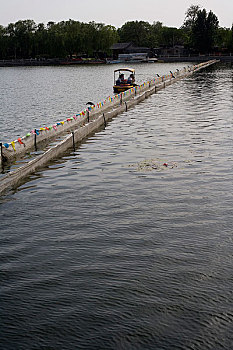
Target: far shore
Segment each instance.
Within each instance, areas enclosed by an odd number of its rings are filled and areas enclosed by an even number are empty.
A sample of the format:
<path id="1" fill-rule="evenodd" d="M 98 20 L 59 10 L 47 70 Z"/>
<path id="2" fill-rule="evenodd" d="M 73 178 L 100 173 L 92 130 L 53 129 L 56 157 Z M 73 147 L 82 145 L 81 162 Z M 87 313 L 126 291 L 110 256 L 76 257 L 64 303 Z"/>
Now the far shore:
<path id="1" fill-rule="evenodd" d="M 24 59 L 0 60 L 0 67 L 5 67 L 28 66 L 48 66 L 61 65 L 59 66 L 66 65 L 80 65 L 101 64 L 105 64 L 109 63 L 105 60 L 97 59 L 93 59 L 75 60 L 69 59 L 53 58 L 51 59 Z M 167 63 L 172 62 L 201 62 L 216 59 L 220 60 L 222 62 L 233 62 L 233 55 L 229 54 L 230 55 L 203 55 L 175 56 L 158 56 L 158 62 L 163 62 Z M 122 61 L 121 64 L 125 64 L 130 63 L 130 61 Z"/>

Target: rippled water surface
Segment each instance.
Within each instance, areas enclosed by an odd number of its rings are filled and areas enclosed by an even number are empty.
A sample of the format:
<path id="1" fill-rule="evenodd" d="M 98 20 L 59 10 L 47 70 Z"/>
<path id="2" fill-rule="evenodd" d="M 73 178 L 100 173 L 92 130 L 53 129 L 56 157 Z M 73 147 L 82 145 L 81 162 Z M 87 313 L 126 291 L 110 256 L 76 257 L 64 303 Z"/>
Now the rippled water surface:
<path id="1" fill-rule="evenodd" d="M 229 66 L 219 65 L 198 73 L 169 87 L 115 118 L 103 129 L 90 138 L 78 148 L 34 175 L 23 185 L 0 200 L 0 333 L 0 349 L 8 350 L 23 349 L 69 350 L 78 349 L 144 349 L 178 349 L 213 350 L 233 348 L 233 244 L 232 240 L 233 174 L 233 69 Z M 91 92 L 95 101 L 111 94 L 111 78 L 102 79 L 103 69 L 112 71 L 114 67 L 85 67 L 93 79 L 102 80 L 102 85 L 96 90 L 90 89 L 90 77 L 86 81 L 86 89 L 81 92 L 78 82 L 73 90 L 75 68 L 61 68 L 5 69 L 0 72 L 7 76 L 22 75 L 20 94 L 28 89 L 25 76 L 32 81 L 37 73 L 37 82 L 31 85 L 31 98 L 20 105 L 15 100 L 9 103 L 9 96 L 2 85 L 3 96 L 14 115 L 30 110 L 36 98 L 34 117 L 41 117 L 42 100 L 45 73 L 51 88 L 51 81 L 57 81 L 44 105 L 46 117 L 67 112 L 73 113 L 75 108 L 82 108 Z M 138 65 L 138 71 L 143 81 L 151 76 L 155 65 Z M 165 74 L 175 66 L 162 65 L 155 68 Z M 62 86 L 67 89 L 60 104 L 53 103 L 54 99 L 60 100 Z M 41 93 L 35 97 L 32 92 L 41 85 Z M 23 132 L 25 125 L 20 125 L 15 132 Z M 7 126 L 2 135 L 10 135 Z"/>

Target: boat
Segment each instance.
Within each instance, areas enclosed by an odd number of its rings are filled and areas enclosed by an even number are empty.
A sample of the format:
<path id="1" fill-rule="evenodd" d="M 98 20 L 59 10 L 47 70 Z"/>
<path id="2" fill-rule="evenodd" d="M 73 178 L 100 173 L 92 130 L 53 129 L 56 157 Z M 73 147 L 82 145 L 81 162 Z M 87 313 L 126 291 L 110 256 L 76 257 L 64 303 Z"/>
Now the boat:
<path id="1" fill-rule="evenodd" d="M 135 69 L 127 68 L 122 68 L 114 70 L 114 84 L 113 89 L 114 93 L 118 93 L 123 92 L 127 90 L 132 88 L 132 87 L 136 86 L 135 81 Z M 131 84 L 127 82 L 129 78 L 130 76 L 132 80 Z M 127 73 L 128 76 L 126 80 L 124 77 L 124 74 Z"/>

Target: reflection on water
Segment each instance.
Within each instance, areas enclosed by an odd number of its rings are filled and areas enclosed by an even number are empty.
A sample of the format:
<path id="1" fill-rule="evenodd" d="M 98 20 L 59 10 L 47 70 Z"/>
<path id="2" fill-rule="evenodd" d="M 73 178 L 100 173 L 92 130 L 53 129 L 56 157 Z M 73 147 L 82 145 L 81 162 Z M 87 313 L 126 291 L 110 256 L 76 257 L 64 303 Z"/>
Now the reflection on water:
<path id="1" fill-rule="evenodd" d="M 200 72 L 167 88 L 114 119 L 105 128 L 82 144 L 79 149 L 66 155 L 39 172 L 15 192 L 1 199 L 0 211 L 1 227 L 0 241 L 1 285 L 1 329 L 3 335 L 0 348 L 5 349 L 164 349 L 231 349 L 233 344 L 232 329 L 233 314 L 232 305 L 232 190 L 233 161 L 232 154 L 232 70 L 228 67 L 218 67 Z"/>

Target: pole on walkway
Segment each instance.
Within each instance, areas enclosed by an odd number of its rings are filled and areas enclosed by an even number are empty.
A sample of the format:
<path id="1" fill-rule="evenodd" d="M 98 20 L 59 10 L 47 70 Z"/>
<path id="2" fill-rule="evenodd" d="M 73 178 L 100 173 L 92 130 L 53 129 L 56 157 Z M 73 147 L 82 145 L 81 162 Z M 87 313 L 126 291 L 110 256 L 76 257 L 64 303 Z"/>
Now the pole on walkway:
<path id="1" fill-rule="evenodd" d="M 170 71 L 172 78 L 176 78 L 175 77 L 172 71 Z"/>
<path id="2" fill-rule="evenodd" d="M 74 132 L 72 132 L 72 136 L 73 146 L 74 153 L 76 150 L 75 149 L 75 145 Z"/>
<path id="3" fill-rule="evenodd" d="M 106 123 L 105 114 L 103 113 L 104 124 L 105 128 L 107 124 Z"/>
<path id="4" fill-rule="evenodd" d="M 1 166 L 3 162 L 3 154 L 2 147 L 2 143 L 0 143 L 0 159 L 1 157 L 0 162 Z"/>
<path id="5" fill-rule="evenodd" d="M 33 131 L 35 132 L 34 137 L 34 143 L 35 151 L 37 151 L 37 136 L 36 129 Z"/>

